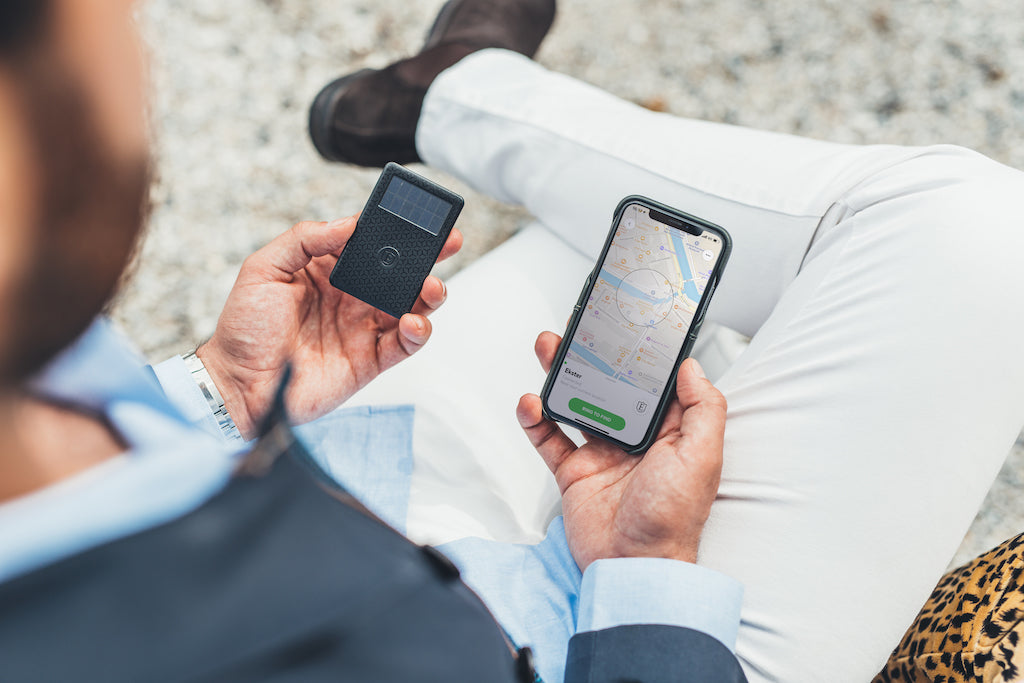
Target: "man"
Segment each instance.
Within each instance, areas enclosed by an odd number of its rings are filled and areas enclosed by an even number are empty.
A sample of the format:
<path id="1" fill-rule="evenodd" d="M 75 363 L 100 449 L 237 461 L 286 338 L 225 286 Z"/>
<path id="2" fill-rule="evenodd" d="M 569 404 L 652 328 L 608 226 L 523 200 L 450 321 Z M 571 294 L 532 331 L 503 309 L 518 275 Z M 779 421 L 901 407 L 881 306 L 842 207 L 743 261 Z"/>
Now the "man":
<path id="1" fill-rule="evenodd" d="M 428 317 L 447 298 L 443 283 L 428 279 L 412 312 L 397 321 L 329 287 L 327 273 L 354 230 L 355 218 L 298 225 L 246 260 L 212 339 L 195 353 L 155 367 L 159 385 L 104 323 L 92 322 L 115 290 L 143 222 L 147 156 L 139 53 L 127 1 L 17 0 L 0 8 L 0 249 L 5 267 L 0 278 L 0 416 L 5 426 L 0 470 L 0 680 L 178 680 L 533 681 L 529 652 L 512 646 L 477 597 L 457 580 L 458 570 L 438 551 L 413 545 L 384 526 L 323 472 L 295 440 L 283 412 L 301 423 L 328 413 L 381 373 L 418 350 L 432 334 Z M 743 680 L 739 665 L 713 623 L 738 619 L 739 588 L 732 580 L 692 564 L 720 473 L 725 401 L 691 360 L 678 375 L 677 397 L 657 443 L 641 461 L 595 443 L 578 448 L 524 407 L 524 427 L 565 488 L 575 553 L 591 584 L 581 600 L 580 629 L 565 660 L 566 680 Z M 608 590 L 624 577 L 667 576 L 708 586 L 720 607 L 710 615 L 688 614 L 687 600 L 649 624 L 642 615 L 666 613 L 665 597 L 655 584 L 623 606 Z M 581 488 L 614 477 L 610 491 L 579 501 Z M 553 338 L 544 336 L 537 350 L 542 364 L 551 362 Z M 454 232 L 441 257 L 455 253 L 462 238 Z"/>
<path id="2" fill-rule="evenodd" d="M 569 640 L 578 584 L 556 548 L 573 544 L 573 468 L 556 468 L 568 528 L 555 521 L 544 542 L 516 551 L 457 540 L 466 535 L 533 544 L 544 535 L 554 500 L 534 493 L 543 488 L 498 397 L 518 390 L 520 376 L 539 387 L 522 349 L 535 328 L 560 329 L 598 255 L 613 208 L 625 195 L 643 194 L 717 223 L 733 235 L 734 252 L 707 317 L 754 337 L 749 348 L 716 384 L 730 402 L 722 483 L 701 542 L 699 563 L 742 581 L 745 596 L 735 649 L 750 680 L 864 681 L 877 672 L 945 569 L 1024 421 L 1024 359 L 1021 355 L 1024 239 L 1014 198 L 1022 191 L 1022 174 L 962 148 L 840 145 L 653 114 L 539 66 L 512 49 L 441 53 L 430 40 L 422 52 L 383 69 L 346 76 L 326 86 L 311 108 L 310 135 L 324 158 L 372 166 L 421 160 L 499 199 L 523 205 L 540 221 L 453 278 L 450 304 L 437 316 L 438 332 L 430 348 L 354 399 L 369 402 L 413 401 L 417 414 L 408 531 L 419 538 L 444 524 L 443 545 L 516 641 L 530 642 L 542 662 Z M 490 495 L 443 507 L 457 496 L 453 481 L 484 481 Z M 534 396 L 520 402 L 521 423 L 548 432 Z M 454 453 L 469 463 L 456 470 L 447 464 Z M 508 15 L 496 17 L 493 25 L 520 26 Z M 545 334 L 537 343 L 543 351 L 557 340 Z"/>

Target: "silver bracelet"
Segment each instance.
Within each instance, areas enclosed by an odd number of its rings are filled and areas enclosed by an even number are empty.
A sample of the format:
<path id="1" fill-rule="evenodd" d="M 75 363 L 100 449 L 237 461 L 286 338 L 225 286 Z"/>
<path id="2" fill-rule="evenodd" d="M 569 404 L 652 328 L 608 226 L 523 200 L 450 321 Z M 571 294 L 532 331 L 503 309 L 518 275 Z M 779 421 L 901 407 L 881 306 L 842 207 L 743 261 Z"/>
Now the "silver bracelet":
<path id="1" fill-rule="evenodd" d="M 197 356 L 194 351 L 182 357 L 186 366 L 190 372 L 193 379 L 206 399 L 215 417 L 221 433 L 230 440 L 244 441 L 233 419 L 228 412 L 222 397 L 201 359 Z"/>

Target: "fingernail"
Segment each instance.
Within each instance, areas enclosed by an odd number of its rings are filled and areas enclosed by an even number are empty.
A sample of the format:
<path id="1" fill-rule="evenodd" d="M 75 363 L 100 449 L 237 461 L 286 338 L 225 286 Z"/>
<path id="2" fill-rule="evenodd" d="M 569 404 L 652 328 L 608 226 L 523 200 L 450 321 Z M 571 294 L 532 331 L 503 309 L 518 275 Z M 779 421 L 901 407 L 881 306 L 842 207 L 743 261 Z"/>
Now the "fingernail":
<path id="1" fill-rule="evenodd" d="M 334 229 L 339 227 L 349 219 L 345 218 L 339 218 L 329 222 L 327 227 L 330 229 Z"/>
<path id="2" fill-rule="evenodd" d="M 447 288 L 445 283 L 444 280 L 439 279 L 442 289 L 442 300 L 446 300 L 447 296 Z"/>
<path id="3" fill-rule="evenodd" d="M 692 371 L 695 376 L 702 379 L 706 379 L 706 375 L 701 365 L 696 359 L 692 359 Z"/>

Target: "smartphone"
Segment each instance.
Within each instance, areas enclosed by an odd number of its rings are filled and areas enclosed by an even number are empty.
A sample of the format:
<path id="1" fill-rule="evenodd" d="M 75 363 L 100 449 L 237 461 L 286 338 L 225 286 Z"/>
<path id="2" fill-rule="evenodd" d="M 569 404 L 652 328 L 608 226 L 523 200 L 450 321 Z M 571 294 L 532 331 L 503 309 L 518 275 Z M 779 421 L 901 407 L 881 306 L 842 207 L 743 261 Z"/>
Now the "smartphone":
<path id="1" fill-rule="evenodd" d="M 665 413 L 674 395 L 677 369 L 692 348 L 731 251 L 731 237 L 722 227 L 641 196 L 627 196 L 617 207 L 612 226 L 597 264 L 587 279 L 541 393 L 544 415 L 610 441 L 633 455 L 646 451 L 655 439 Z"/>
<path id="2" fill-rule="evenodd" d="M 329 279 L 333 286 L 397 318 L 410 311 L 418 297 L 424 281 L 435 263 L 464 205 L 463 197 L 438 184 L 391 161 L 386 165 L 359 218 L 354 232 L 333 269 Z"/>

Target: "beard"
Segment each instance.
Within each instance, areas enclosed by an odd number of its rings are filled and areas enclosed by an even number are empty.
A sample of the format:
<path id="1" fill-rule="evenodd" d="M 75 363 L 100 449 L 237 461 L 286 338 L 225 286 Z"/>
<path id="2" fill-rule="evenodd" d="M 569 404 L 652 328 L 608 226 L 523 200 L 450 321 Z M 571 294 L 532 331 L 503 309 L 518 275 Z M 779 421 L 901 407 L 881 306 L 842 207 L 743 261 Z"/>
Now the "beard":
<path id="1" fill-rule="evenodd" d="M 23 274 L 10 295 L 12 315 L 0 359 L 0 385 L 9 386 L 23 382 L 74 341 L 111 302 L 133 258 L 147 216 L 151 165 L 148 157 L 133 160 L 115 159 L 94 126 L 88 98 L 71 71 L 51 54 L 44 46 L 23 59 L 14 69 L 24 111 L 24 119 L 37 169 L 34 221 Z"/>

